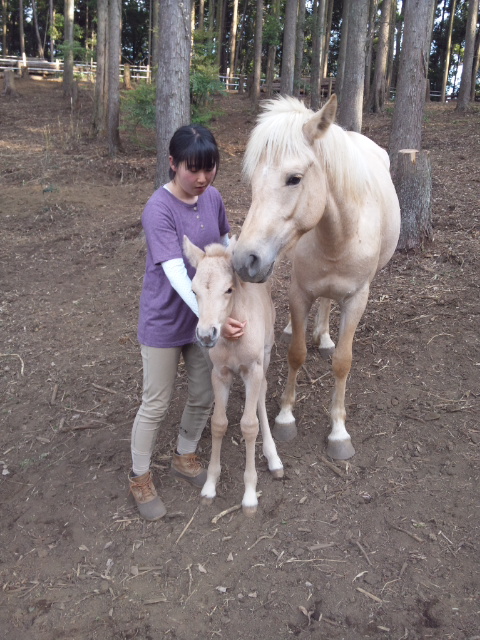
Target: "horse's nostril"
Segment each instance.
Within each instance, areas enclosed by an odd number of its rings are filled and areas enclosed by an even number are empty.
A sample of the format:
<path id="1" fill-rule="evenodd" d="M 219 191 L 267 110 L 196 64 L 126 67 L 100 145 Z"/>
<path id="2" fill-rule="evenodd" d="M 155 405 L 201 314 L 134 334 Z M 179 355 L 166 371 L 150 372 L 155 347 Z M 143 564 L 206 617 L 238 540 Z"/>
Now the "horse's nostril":
<path id="1" fill-rule="evenodd" d="M 217 337 L 217 329 L 218 328 L 214 327 L 212 329 L 211 335 L 213 340 L 215 340 Z"/>

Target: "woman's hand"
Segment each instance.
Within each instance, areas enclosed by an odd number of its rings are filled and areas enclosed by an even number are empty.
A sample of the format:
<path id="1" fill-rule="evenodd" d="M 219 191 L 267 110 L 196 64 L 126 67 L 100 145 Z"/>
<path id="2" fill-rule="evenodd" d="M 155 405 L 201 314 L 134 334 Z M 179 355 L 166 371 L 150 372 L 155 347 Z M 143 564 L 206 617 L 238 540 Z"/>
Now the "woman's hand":
<path id="1" fill-rule="evenodd" d="M 232 318 L 228 318 L 224 324 L 222 328 L 221 333 L 222 337 L 229 340 L 236 340 L 240 338 L 244 333 L 244 328 L 246 324 L 246 320 L 245 322 L 238 321 Z"/>

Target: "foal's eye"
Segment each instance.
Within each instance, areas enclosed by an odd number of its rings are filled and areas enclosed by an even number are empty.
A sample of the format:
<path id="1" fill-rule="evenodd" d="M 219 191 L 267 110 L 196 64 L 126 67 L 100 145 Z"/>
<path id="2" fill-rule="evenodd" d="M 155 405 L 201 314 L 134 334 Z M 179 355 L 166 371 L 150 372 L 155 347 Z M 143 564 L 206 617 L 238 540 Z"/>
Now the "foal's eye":
<path id="1" fill-rule="evenodd" d="M 292 175 L 288 177 L 286 181 L 286 186 L 293 186 L 298 185 L 301 181 L 301 176 L 297 175 Z"/>

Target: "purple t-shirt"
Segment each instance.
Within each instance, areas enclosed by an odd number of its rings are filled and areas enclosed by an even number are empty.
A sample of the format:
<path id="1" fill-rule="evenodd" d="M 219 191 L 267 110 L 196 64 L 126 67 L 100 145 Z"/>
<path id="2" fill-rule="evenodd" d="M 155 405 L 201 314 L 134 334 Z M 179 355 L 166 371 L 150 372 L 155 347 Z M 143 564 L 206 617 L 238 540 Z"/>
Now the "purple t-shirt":
<path id="1" fill-rule="evenodd" d="M 189 277 L 193 278 L 195 271 L 183 254 L 183 236 L 186 235 L 192 243 L 204 249 L 206 245 L 219 241 L 220 237 L 228 233 L 230 229 L 221 195 L 215 187 L 209 186 L 194 205 L 184 203 L 163 187 L 154 192 L 145 207 L 142 217 L 142 224 L 145 232 L 147 247 L 146 268 L 140 302 L 138 337 L 140 343 L 147 346 L 165 348 L 185 345 L 195 342 L 195 331 L 198 320 L 196 316 L 173 288 L 164 272 L 161 263 L 176 258 L 183 258 Z"/>

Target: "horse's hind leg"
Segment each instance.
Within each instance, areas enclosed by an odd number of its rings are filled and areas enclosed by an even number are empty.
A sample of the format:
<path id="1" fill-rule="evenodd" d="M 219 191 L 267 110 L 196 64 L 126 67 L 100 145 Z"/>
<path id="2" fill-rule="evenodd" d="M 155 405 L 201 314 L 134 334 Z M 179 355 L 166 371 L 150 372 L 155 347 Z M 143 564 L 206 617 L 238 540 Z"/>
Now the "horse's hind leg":
<path id="1" fill-rule="evenodd" d="M 365 309 L 368 297 L 368 287 L 344 304 L 341 314 L 338 343 L 332 357 L 332 366 L 335 382 L 331 411 L 332 428 L 328 438 L 327 454 L 334 459 L 348 459 L 356 453 L 345 425 L 346 412 L 345 407 L 345 392 L 347 378 L 351 368 L 352 358 L 352 347 L 355 331 Z"/>
<path id="2" fill-rule="evenodd" d="M 281 409 L 275 420 L 273 435 L 277 441 L 289 441 L 295 438 L 297 434 L 296 422 L 293 413 L 293 408 L 295 403 L 296 389 L 296 380 L 298 371 L 305 361 L 307 351 L 305 337 L 305 329 L 306 321 L 311 304 L 302 299 L 297 301 L 293 304 L 292 296 L 290 301 L 292 328 L 292 338 L 288 352 L 288 376 L 286 385 L 281 400 Z"/>
<path id="3" fill-rule="evenodd" d="M 319 347 L 319 351 L 321 356 L 326 359 L 332 355 L 335 348 L 335 344 L 331 339 L 329 331 L 329 319 L 331 307 L 331 300 L 327 298 L 319 298 L 319 304 L 314 324 L 312 336 L 314 344 Z"/>

